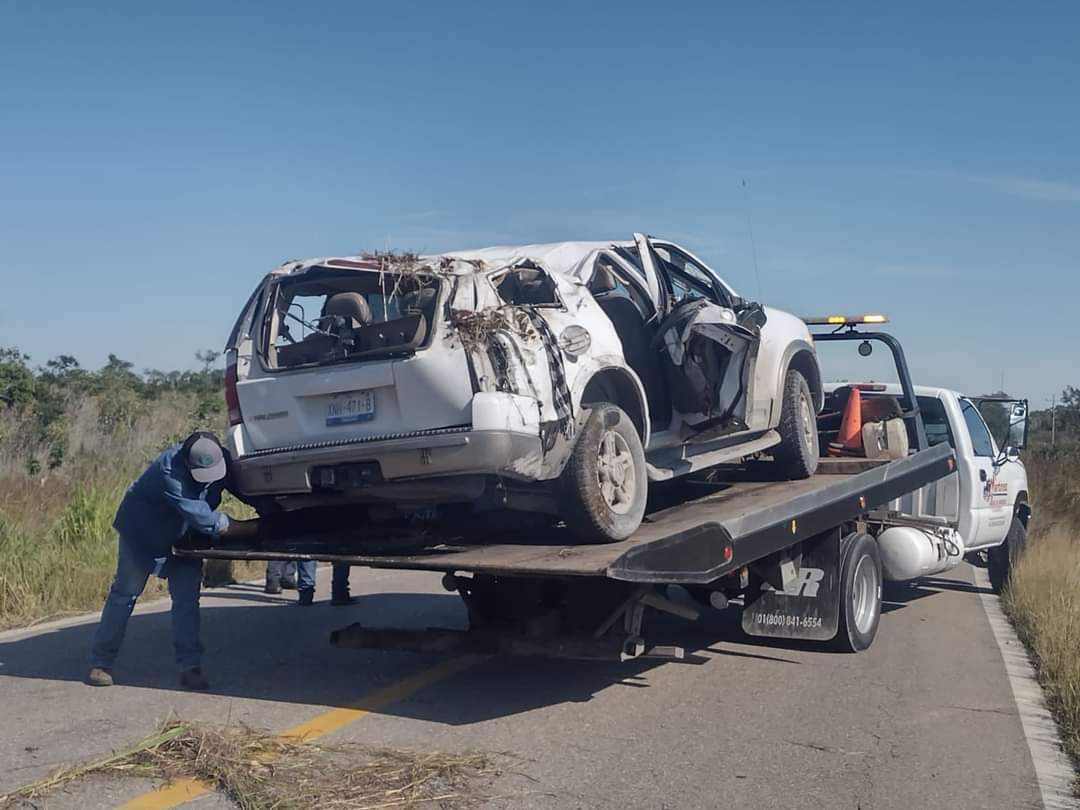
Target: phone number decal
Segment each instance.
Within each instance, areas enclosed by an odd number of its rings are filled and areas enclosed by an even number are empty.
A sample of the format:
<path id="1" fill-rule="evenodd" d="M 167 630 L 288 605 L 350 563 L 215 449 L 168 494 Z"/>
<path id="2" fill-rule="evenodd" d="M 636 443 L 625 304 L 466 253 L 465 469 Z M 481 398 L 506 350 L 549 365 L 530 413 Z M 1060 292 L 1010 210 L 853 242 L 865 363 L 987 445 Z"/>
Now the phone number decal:
<path id="1" fill-rule="evenodd" d="M 800 616 L 776 613 L 754 613 L 754 623 L 758 625 L 769 626 L 795 627 L 805 629 L 810 629 L 822 627 L 823 619 L 817 616 Z"/>

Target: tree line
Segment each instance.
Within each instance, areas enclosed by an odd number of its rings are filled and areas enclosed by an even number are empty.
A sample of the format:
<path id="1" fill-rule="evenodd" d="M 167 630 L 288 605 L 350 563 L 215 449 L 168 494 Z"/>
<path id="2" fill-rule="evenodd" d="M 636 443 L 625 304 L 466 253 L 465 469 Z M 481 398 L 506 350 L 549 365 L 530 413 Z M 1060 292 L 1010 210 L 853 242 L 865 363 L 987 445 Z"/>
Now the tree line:
<path id="1" fill-rule="evenodd" d="M 138 372 L 132 363 L 110 354 L 106 363 L 98 370 L 85 369 L 73 355 L 62 354 L 35 366 L 30 357 L 16 348 L 0 348 L 0 414 L 15 414 L 22 429 L 28 425 L 34 436 L 25 437 L 48 447 L 46 463 L 51 469 L 63 464 L 67 441 L 66 417 L 78 399 L 92 397 L 96 400 L 99 428 L 107 434 L 132 426 L 146 403 L 160 398 L 168 392 L 182 394 L 185 407 L 191 408 L 190 420 L 193 424 L 212 425 L 222 422 L 224 373 L 219 366 L 221 352 L 207 349 L 195 352 L 198 369 L 169 371 L 150 368 Z M 1066 386 L 1055 407 L 1032 410 L 1029 419 L 1029 446 L 1045 446 L 1053 443 L 1063 446 L 1080 445 L 1080 387 Z M 979 406 L 991 431 L 1000 443 L 1008 433 L 1008 409 L 1001 404 L 988 402 Z"/>
<path id="2" fill-rule="evenodd" d="M 28 471 L 33 475 L 44 464 L 50 469 L 59 468 L 64 462 L 67 450 L 70 416 L 79 401 L 92 398 L 96 404 L 97 429 L 109 435 L 131 428 L 150 403 L 170 393 L 178 394 L 193 424 L 216 424 L 222 422 L 224 373 L 219 364 L 221 353 L 213 350 L 197 351 L 195 356 L 200 368 L 192 370 L 168 371 L 153 369 L 136 370 L 133 364 L 112 353 L 100 370 L 85 369 L 73 355 L 63 354 L 33 366 L 30 356 L 13 347 L 0 347 L 0 417 L 8 417 L 0 426 L 0 444 L 47 447 L 43 461 L 36 452 L 27 456 Z"/>

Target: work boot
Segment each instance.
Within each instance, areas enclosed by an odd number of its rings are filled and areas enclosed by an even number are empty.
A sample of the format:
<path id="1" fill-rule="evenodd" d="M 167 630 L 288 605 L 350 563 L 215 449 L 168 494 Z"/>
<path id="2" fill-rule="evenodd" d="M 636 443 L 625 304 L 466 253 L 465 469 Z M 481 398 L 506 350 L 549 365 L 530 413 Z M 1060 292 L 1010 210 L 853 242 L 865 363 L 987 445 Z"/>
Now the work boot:
<path id="1" fill-rule="evenodd" d="M 302 589 L 298 591 L 298 605 L 303 606 L 310 606 L 313 604 L 314 594 L 314 589 Z"/>
<path id="2" fill-rule="evenodd" d="M 112 686 L 114 682 L 111 672 L 107 669 L 99 667 L 93 667 L 90 670 L 86 679 L 88 685 L 101 687 Z"/>
<path id="3" fill-rule="evenodd" d="M 288 590 L 297 590 L 297 580 L 291 576 L 281 577 L 280 584 L 281 589 Z"/>
<path id="4" fill-rule="evenodd" d="M 181 672 L 180 677 L 180 685 L 185 688 L 192 690 L 204 690 L 208 688 L 209 684 L 208 680 L 199 667 L 195 667 Z"/>
<path id="5" fill-rule="evenodd" d="M 347 589 L 343 591 L 333 591 L 330 602 L 332 606 L 345 606 L 354 604 L 355 600 L 350 594 L 350 593 Z"/>
<path id="6" fill-rule="evenodd" d="M 282 581 L 275 579 L 267 579 L 265 584 L 264 591 L 267 594 L 272 594 L 274 595 L 282 593 L 283 585 Z"/>

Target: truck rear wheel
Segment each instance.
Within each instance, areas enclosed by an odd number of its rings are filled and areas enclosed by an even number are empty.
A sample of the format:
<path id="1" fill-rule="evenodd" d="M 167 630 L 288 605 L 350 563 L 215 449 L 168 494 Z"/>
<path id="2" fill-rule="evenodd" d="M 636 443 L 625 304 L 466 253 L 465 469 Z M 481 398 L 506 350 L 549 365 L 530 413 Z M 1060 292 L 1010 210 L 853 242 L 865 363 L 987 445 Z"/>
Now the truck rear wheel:
<path id="1" fill-rule="evenodd" d="M 589 404 L 590 413 L 578 438 L 571 456 L 559 480 L 559 497 L 563 520 L 582 542 L 599 543 L 617 542 L 626 539 L 639 527 L 645 512 L 648 483 L 645 456 L 639 435 L 629 416 L 618 406 L 605 402 Z"/>
<path id="2" fill-rule="evenodd" d="M 841 567 L 839 628 L 833 644 L 843 652 L 858 652 L 869 648 L 876 636 L 881 616 L 882 572 L 879 549 L 874 538 L 866 534 L 856 533 L 844 538 L 841 549 Z"/>
<path id="3" fill-rule="evenodd" d="M 1000 594 L 1008 582 L 1012 567 L 1016 563 L 1023 551 L 1026 544 L 1026 528 L 1018 516 L 1014 515 L 1009 531 L 1005 539 L 999 546 L 989 549 L 987 553 L 987 571 L 993 591 Z"/>
<path id="4" fill-rule="evenodd" d="M 813 475 L 817 468 L 819 455 L 819 441 L 813 396 L 808 383 L 802 373 L 795 369 L 789 369 L 786 374 L 782 394 L 781 418 L 778 428 L 782 441 L 773 451 L 774 463 L 778 465 L 782 476 L 789 479 L 804 479 Z"/>

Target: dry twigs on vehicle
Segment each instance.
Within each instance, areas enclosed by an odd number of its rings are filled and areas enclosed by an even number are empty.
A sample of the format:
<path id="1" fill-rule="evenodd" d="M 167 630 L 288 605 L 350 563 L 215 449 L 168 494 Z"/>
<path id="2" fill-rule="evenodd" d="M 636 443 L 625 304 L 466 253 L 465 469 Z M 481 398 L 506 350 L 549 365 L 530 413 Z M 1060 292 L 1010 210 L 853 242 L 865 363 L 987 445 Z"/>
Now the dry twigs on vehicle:
<path id="1" fill-rule="evenodd" d="M 499 332 L 505 332 L 522 337 L 526 336 L 530 327 L 527 315 L 517 308 L 508 306 L 496 308 L 477 310 L 452 310 L 451 321 L 467 350 L 484 349 L 489 345 L 493 336 Z"/>

